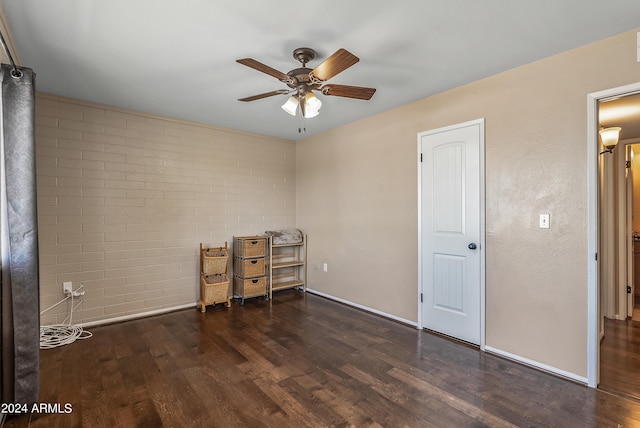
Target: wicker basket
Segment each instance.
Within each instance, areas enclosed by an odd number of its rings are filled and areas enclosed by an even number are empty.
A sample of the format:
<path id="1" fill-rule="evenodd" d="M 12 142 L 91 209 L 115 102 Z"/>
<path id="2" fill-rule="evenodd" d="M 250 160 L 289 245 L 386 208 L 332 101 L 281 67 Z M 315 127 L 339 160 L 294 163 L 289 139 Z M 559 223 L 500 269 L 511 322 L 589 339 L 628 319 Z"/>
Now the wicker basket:
<path id="1" fill-rule="evenodd" d="M 229 300 L 228 290 L 229 292 L 229 277 L 225 274 L 216 274 L 214 275 L 201 276 L 201 296 L 200 298 L 204 305 L 209 305 L 219 303 L 227 303 Z"/>
<path id="2" fill-rule="evenodd" d="M 204 275 L 211 275 L 222 274 L 226 273 L 228 260 L 228 251 L 223 248 L 219 249 L 210 249 L 202 251 L 202 270 Z"/>
<path id="3" fill-rule="evenodd" d="M 262 236 L 252 236 L 250 237 L 236 237 L 235 239 L 234 252 L 235 256 L 245 258 L 260 257 L 264 257 L 266 254 L 266 237 Z"/>
<path id="4" fill-rule="evenodd" d="M 266 277 L 254 278 L 243 278 L 235 276 L 234 279 L 234 294 L 242 297 L 243 299 L 257 296 L 261 296 L 266 295 Z"/>
<path id="5" fill-rule="evenodd" d="M 264 276 L 266 272 L 265 267 L 265 258 L 260 258 L 258 259 L 238 259 L 236 265 L 236 275 L 243 277 L 249 277 Z"/>

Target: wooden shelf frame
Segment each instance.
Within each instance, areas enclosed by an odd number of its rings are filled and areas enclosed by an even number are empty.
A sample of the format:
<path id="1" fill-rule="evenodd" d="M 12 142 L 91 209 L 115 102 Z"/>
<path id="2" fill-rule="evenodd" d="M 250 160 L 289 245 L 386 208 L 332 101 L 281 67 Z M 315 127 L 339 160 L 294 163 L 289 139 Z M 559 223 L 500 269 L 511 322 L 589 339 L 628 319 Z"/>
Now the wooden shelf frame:
<path id="1" fill-rule="evenodd" d="M 307 290 L 307 234 L 302 234 L 302 242 L 282 244 L 273 244 L 273 237 L 268 237 L 268 289 L 269 299 L 272 299 L 273 291 L 276 291 L 293 288 L 297 288 L 304 292 Z"/>

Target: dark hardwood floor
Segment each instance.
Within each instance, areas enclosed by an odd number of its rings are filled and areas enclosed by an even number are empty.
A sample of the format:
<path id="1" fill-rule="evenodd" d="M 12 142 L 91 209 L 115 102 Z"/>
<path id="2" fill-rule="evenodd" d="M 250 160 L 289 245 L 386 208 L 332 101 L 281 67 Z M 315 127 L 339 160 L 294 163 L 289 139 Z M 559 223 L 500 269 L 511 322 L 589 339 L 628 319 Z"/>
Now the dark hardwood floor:
<path id="1" fill-rule="evenodd" d="M 633 397 L 640 401 L 640 321 L 626 320 L 615 320 L 605 319 L 605 332 L 600 349 L 600 379 L 599 388 L 608 391 Z"/>
<path id="2" fill-rule="evenodd" d="M 290 290 L 277 293 L 271 303 L 260 299 L 248 300 L 244 306 L 209 308 L 204 315 L 195 309 L 91 329 L 94 337 L 41 353 L 41 403 L 71 403 L 71 414 L 31 414 L 8 419 L 6 427 L 304 427 L 465 427 L 624 427 L 640 425 L 640 403 L 590 388 L 478 351 L 480 350 L 309 294 Z"/>

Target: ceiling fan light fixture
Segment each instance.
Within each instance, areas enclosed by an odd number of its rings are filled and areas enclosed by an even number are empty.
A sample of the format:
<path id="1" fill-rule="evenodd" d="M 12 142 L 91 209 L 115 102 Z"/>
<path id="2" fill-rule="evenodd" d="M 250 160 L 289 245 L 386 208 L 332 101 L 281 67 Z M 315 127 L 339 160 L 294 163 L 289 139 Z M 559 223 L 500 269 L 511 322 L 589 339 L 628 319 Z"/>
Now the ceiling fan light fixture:
<path id="1" fill-rule="evenodd" d="M 282 109 L 289 114 L 293 116 L 297 115 L 296 114 L 297 108 L 299 103 L 297 98 L 294 96 L 290 96 L 286 103 L 282 105 Z"/>
<path id="2" fill-rule="evenodd" d="M 317 110 L 307 110 L 305 115 L 303 116 L 306 118 L 312 118 L 319 115 L 319 111 Z"/>
<path id="3" fill-rule="evenodd" d="M 312 92 L 308 92 L 304 97 L 305 109 L 305 113 L 304 118 L 311 118 L 317 116 L 319 113 L 319 109 L 321 108 L 322 104 L 321 100 L 316 97 Z"/>

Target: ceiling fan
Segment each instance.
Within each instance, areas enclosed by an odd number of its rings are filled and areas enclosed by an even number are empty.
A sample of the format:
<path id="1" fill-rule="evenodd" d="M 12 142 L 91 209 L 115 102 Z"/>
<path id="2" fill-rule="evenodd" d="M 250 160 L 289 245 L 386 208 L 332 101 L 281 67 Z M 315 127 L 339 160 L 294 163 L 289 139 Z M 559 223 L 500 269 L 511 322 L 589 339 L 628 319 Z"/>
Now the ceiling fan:
<path id="1" fill-rule="evenodd" d="M 302 64 L 301 68 L 293 69 L 286 74 L 250 58 L 238 59 L 237 62 L 244 65 L 274 77 L 287 85 L 291 89 L 283 89 L 277 90 L 239 99 L 239 101 L 247 102 L 282 94 L 292 94 L 282 108 L 288 113 L 295 116 L 299 106 L 303 117 L 308 118 L 318 116 L 322 102 L 314 95 L 313 91 L 319 91 L 326 96 L 335 96 L 367 100 L 371 99 L 375 92 L 375 88 L 333 84 L 325 84 L 325 82 L 358 62 L 359 58 L 344 49 L 340 49 L 330 56 L 316 68 L 312 69 L 306 67 L 307 63 L 315 58 L 316 52 L 310 48 L 298 48 L 293 51 L 293 57 Z"/>

